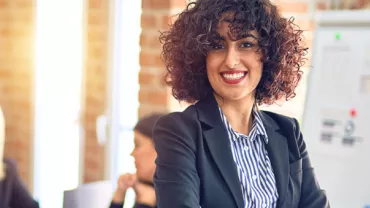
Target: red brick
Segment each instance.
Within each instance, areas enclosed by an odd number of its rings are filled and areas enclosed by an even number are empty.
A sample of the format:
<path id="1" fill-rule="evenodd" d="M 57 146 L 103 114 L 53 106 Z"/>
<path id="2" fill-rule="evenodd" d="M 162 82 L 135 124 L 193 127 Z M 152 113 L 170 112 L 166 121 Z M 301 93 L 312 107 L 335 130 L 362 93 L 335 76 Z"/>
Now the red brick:
<path id="1" fill-rule="evenodd" d="M 328 8 L 328 4 L 325 2 L 320 1 L 322 2 L 317 2 L 316 7 L 317 10 L 327 10 Z"/>
<path id="2" fill-rule="evenodd" d="M 88 52 L 88 56 L 89 58 L 91 57 L 95 58 L 96 57 L 104 57 L 106 54 L 106 48 L 101 47 L 101 45 L 99 44 L 93 44 L 95 45 L 90 44 L 88 47 L 87 52 Z"/>
<path id="3" fill-rule="evenodd" d="M 157 106 L 141 104 L 141 105 L 138 112 L 138 117 L 141 118 L 152 113 L 158 112 L 161 113 L 167 113 L 168 111 L 168 107 L 167 105 L 163 106 Z"/>
<path id="4" fill-rule="evenodd" d="M 158 67 L 163 67 L 164 65 L 164 63 L 161 57 L 161 56 L 160 52 L 156 53 L 151 53 L 153 52 L 148 53 L 144 51 L 143 50 L 140 54 L 140 62 L 141 66 Z"/>
<path id="5" fill-rule="evenodd" d="M 7 5 L 7 0 L 0 0 L 0 8 L 4 8 L 7 7 L 8 3 Z"/>
<path id="6" fill-rule="evenodd" d="M 153 65 L 153 61 L 152 54 L 148 53 L 144 50 L 142 50 L 140 54 L 139 61 L 141 66 L 151 66 Z"/>
<path id="7" fill-rule="evenodd" d="M 159 36 L 158 33 L 153 34 L 151 33 L 142 33 L 140 37 L 140 44 L 142 48 L 142 49 L 149 48 L 161 48 L 162 46 L 159 40 Z"/>
<path id="8" fill-rule="evenodd" d="M 151 90 L 144 89 L 140 89 L 139 94 L 139 102 L 142 103 L 147 103 L 151 105 L 164 106 L 164 107 L 167 106 L 168 102 L 168 93 L 166 90 L 166 88 L 163 88 L 163 90 L 157 90 L 149 89 Z"/>
<path id="9" fill-rule="evenodd" d="M 149 93 L 148 94 L 148 103 L 150 103 L 154 105 L 167 106 L 168 102 L 168 96 L 169 96 L 166 90 L 162 90 L 160 91 L 156 91 Z"/>
<path id="10" fill-rule="evenodd" d="M 87 38 L 88 42 L 100 42 L 108 40 L 107 39 L 107 35 L 108 37 L 107 31 L 101 30 L 91 30 L 87 32 L 89 33 L 88 34 Z"/>
<path id="11" fill-rule="evenodd" d="M 142 90 L 139 90 L 139 92 L 138 99 L 140 103 L 148 103 L 148 92 L 144 90 L 140 89 Z"/>
<path id="12" fill-rule="evenodd" d="M 89 0 L 88 3 L 89 10 L 90 9 L 101 9 L 107 6 L 107 2 L 109 1 L 103 0 Z"/>
<path id="13" fill-rule="evenodd" d="M 281 0 L 283 1 L 277 1 L 277 3 L 276 4 L 281 12 L 286 12 L 291 13 L 289 12 L 296 13 L 307 13 L 308 11 L 309 6 L 307 2 L 297 2 L 285 0 Z"/>
<path id="14" fill-rule="evenodd" d="M 0 7 L 0 21 L 2 25 L 7 25 L 10 21 L 11 23 L 11 20 L 8 10 Z"/>
<path id="15" fill-rule="evenodd" d="M 157 28 L 157 25 L 156 16 L 150 14 L 146 14 L 144 11 L 141 17 L 141 27 L 146 29 L 151 28 Z"/>
<path id="16" fill-rule="evenodd" d="M 295 20 L 295 24 L 299 26 L 300 29 L 306 31 L 310 31 L 312 30 L 314 26 L 314 22 L 309 20 Z"/>
<path id="17" fill-rule="evenodd" d="M 171 8 L 170 3 L 170 1 L 166 0 L 142 0 L 142 8 L 145 9 L 169 9 Z"/>
<path id="18" fill-rule="evenodd" d="M 10 31 L 8 27 L 3 27 L 5 26 L 0 25 L 0 37 L 1 37 L 9 36 L 10 35 Z M 1 23 L 1 18 L 0 21 Z"/>
<path id="19" fill-rule="evenodd" d="M 178 8 L 185 9 L 185 8 L 187 4 L 187 2 L 190 2 L 187 0 L 170 0 L 171 4 L 171 8 Z"/>
<path id="20" fill-rule="evenodd" d="M 95 10 L 88 11 L 88 24 L 92 26 L 106 25 L 108 24 L 107 19 L 107 13 L 105 12 L 99 11 L 101 10 L 93 9 Z"/>
<path id="21" fill-rule="evenodd" d="M 32 9 L 34 5 L 35 2 L 31 0 L 10 0 L 12 1 L 11 6 L 14 8 L 18 8 L 16 9 L 23 8 L 28 8 Z"/>
<path id="22" fill-rule="evenodd" d="M 34 18 L 34 13 L 33 9 L 29 8 L 22 8 L 18 9 L 13 9 L 13 11 L 8 13 L 9 16 L 11 21 L 12 21 L 15 23 L 29 23 L 33 22 Z"/>
<path id="23" fill-rule="evenodd" d="M 160 66 L 158 67 L 164 68 L 165 67 L 164 62 L 164 61 L 161 56 L 160 54 L 156 54 L 158 55 L 154 56 L 154 65 L 156 66 Z"/>
<path id="24" fill-rule="evenodd" d="M 139 83 L 145 83 L 147 85 L 153 85 L 158 81 L 158 77 L 157 76 L 150 73 L 144 72 L 146 71 L 141 70 L 139 73 Z"/>
<path id="25" fill-rule="evenodd" d="M 142 9 L 152 9 L 150 8 L 151 6 L 151 0 L 142 0 Z"/>
<path id="26" fill-rule="evenodd" d="M 169 15 L 165 15 L 159 18 L 161 18 L 161 23 L 160 28 L 163 29 L 168 29 L 171 24 L 175 21 L 175 17 L 173 17 Z"/>

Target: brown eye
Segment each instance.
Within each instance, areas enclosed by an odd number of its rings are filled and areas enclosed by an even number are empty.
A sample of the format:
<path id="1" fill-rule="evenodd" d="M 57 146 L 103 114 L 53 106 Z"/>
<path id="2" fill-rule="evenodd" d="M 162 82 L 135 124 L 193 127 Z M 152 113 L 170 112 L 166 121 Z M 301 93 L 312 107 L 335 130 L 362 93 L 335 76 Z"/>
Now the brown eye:
<path id="1" fill-rule="evenodd" d="M 224 46 L 221 44 L 215 44 L 211 46 L 212 51 L 213 50 L 217 50 L 224 49 Z"/>
<path id="2" fill-rule="evenodd" d="M 249 43 L 250 42 L 246 42 L 241 44 L 241 48 L 249 48 L 253 47 L 253 44 Z"/>

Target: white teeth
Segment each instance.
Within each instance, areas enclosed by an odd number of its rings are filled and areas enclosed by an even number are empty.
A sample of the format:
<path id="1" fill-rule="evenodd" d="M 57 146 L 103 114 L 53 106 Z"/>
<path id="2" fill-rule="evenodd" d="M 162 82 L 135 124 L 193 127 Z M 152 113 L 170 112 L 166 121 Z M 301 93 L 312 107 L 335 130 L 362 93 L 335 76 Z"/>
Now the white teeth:
<path id="1" fill-rule="evenodd" d="M 234 80 L 239 79 L 245 75 L 243 72 L 239 72 L 241 73 L 236 73 L 232 74 L 224 73 L 222 75 L 223 77 L 229 80 Z"/>

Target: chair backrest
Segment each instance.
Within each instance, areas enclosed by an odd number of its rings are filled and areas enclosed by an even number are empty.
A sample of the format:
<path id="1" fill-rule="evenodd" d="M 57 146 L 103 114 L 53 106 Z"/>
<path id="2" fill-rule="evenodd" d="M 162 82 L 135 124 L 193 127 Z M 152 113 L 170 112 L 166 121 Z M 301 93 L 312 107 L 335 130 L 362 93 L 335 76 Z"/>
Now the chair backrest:
<path id="1" fill-rule="evenodd" d="M 100 181 L 91 183 L 87 184 L 84 184 L 75 189 L 66 191 L 64 193 L 63 208 L 104 208 L 109 207 L 110 202 L 113 195 L 114 188 L 112 181 Z"/>

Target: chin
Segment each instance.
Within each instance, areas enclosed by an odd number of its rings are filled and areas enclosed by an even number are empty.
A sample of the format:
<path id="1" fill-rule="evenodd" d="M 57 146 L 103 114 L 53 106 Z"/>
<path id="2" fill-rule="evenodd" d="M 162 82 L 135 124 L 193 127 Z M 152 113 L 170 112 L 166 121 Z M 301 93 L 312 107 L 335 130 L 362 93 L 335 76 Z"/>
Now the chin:
<path id="1" fill-rule="evenodd" d="M 137 179 L 142 180 L 144 180 L 149 177 L 146 176 L 149 174 L 145 173 L 145 171 L 137 171 L 136 173 Z"/>
<path id="2" fill-rule="evenodd" d="M 219 96 L 226 100 L 233 101 L 241 100 L 245 98 L 250 97 L 248 96 L 252 94 L 249 92 L 243 92 L 231 90 L 228 91 L 224 90 L 221 92 L 219 92 L 215 91 L 217 95 L 218 96 Z"/>

